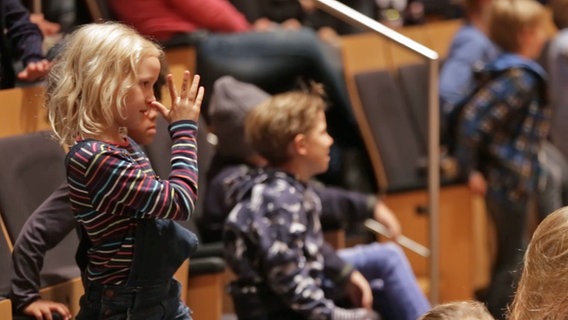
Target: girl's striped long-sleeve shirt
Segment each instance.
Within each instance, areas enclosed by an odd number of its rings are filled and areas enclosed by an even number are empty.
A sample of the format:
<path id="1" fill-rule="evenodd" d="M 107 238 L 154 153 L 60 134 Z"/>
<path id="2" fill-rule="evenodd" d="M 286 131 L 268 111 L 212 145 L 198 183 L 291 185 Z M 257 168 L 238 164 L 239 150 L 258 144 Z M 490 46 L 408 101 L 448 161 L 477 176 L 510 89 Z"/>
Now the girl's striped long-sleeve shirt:
<path id="1" fill-rule="evenodd" d="M 88 252 L 87 278 L 92 282 L 121 285 L 127 281 L 132 262 L 135 243 L 134 238 L 138 219 L 159 219 L 188 220 L 194 210 L 197 199 L 197 187 L 198 179 L 196 134 L 198 125 L 192 121 L 178 121 L 169 126 L 172 139 L 171 172 L 167 180 L 162 180 L 155 174 L 147 157 L 138 145 L 129 138 L 127 146 L 117 145 L 95 140 L 81 140 L 70 151 L 67 158 L 67 172 L 72 208 L 77 221 L 84 229 L 92 245 Z"/>

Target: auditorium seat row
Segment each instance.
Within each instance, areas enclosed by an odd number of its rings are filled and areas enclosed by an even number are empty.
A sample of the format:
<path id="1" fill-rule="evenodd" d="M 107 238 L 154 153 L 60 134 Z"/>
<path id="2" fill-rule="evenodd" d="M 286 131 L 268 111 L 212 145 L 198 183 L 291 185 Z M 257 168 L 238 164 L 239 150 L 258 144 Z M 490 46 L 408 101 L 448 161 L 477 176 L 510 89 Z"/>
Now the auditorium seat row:
<path id="1" fill-rule="evenodd" d="M 369 128 L 363 134 L 368 149 L 373 149 L 379 156 L 373 165 L 384 199 L 400 218 L 405 235 L 428 245 L 425 179 L 418 160 L 425 158 L 426 142 L 426 122 L 427 65 L 421 58 L 376 35 L 365 33 L 342 37 L 342 51 L 346 80 L 354 107 L 359 115 L 357 119 L 361 128 Z M 484 279 L 482 272 L 486 267 L 478 264 L 488 258 L 479 253 L 479 237 L 485 230 L 479 227 L 485 222 L 476 208 L 478 202 L 461 183 L 448 183 L 441 188 L 440 237 L 442 245 L 440 261 L 441 275 L 440 300 L 444 301 L 471 298 L 473 291 Z M 28 87 L 0 91 L 0 139 L 50 129 L 42 104 L 43 87 Z M 183 282 L 187 279 L 187 303 L 194 311 L 195 318 L 219 319 L 226 295 L 222 291 L 228 275 L 218 249 L 212 249 L 218 254 L 207 255 L 216 267 L 204 267 L 210 271 L 207 276 L 196 276 L 200 273 L 197 261 L 191 261 L 189 275 L 182 269 L 177 278 Z M 450 39 L 462 22 L 458 21 L 442 21 L 425 26 L 405 28 L 400 32 L 436 50 L 444 59 Z M 47 269 L 42 296 L 66 303 L 76 312 L 78 298 L 83 291 L 76 271 L 66 274 L 67 279 L 58 286 L 63 294 L 50 291 L 56 282 L 48 282 Z M 0 278 L 0 295 L 5 294 L 8 279 L 4 279 L 6 265 L 18 228 L 5 220 L 2 227 L 5 243 L 0 244 Z M 160 175 L 167 175 L 169 160 L 162 155 L 169 150 L 168 140 L 157 137 L 158 144 L 147 147 L 148 154 Z M 187 68 L 193 71 L 195 64 L 192 46 L 187 46 L 189 52 L 167 55 L 168 64 L 176 74 Z M 199 130 L 206 135 L 200 138 L 200 173 L 205 173 L 211 146 L 205 130 Z M 428 277 L 428 262 L 426 258 L 407 252 L 415 271 L 419 277 Z M 26 208 L 23 217 L 27 217 L 49 192 L 43 192 Z M 54 259 L 71 263 L 75 249 L 66 246 L 66 259 Z M 8 300 L 0 300 L 0 312 L 10 309 Z M 65 178 L 48 178 L 55 186 Z M 57 150 L 56 161 L 62 161 L 63 150 Z M 42 168 L 43 160 L 37 160 L 36 167 Z M 37 192 L 24 186 L 25 193 Z M 46 139 L 45 132 L 35 138 Z M 16 154 L 15 150 L 0 156 Z M 186 226 L 197 232 L 192 224 Z M 10 319 L 1 313 L 1 319 Z M 12 181 L 4 179 L 0 174 L 0 181 Z M 51 146 L 47 139 L 44 146 Z M 207 128 L 204 123 L 199 128 Z"/>

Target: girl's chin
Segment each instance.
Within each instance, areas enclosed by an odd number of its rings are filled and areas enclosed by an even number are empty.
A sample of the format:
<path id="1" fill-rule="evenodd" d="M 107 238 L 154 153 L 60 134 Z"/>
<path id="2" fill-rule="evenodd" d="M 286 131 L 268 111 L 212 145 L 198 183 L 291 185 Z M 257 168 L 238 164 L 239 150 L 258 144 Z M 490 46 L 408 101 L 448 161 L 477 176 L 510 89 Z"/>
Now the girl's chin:
<path id="1" fill-rule="evenodd" d="M 154 142 L 156 133 L 154 129 L 154 131 L 148 130 L 150 131 L 145 132 L 143 135 L 137 136 L 132 135 L 131 138 L 135 140 L 137 144 L 142 145 L 149 145 L 153 143 Z"/>

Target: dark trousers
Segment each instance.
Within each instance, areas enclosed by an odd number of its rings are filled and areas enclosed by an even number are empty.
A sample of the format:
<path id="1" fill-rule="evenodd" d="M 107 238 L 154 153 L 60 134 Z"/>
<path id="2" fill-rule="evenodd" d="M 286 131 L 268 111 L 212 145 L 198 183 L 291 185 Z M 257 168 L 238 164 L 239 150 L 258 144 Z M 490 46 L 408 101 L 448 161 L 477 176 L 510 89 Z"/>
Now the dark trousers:
<path id="1" fill-rule="evenodd" d="M 486 200 L 487 210 L 495 225 L 497 250 L 496 259 L 492 269 L 491 278 L 486 299 L 488 309 L 496 320 L 505 319 L 505 315 L 507 306 L 512 300 L 515 290 L 516 285 L 520 276 L 524 252 L 527 244 L 527 217 L 529 200 L 515 203 L 511 203 L 507 201 L 489 191 Z"/>

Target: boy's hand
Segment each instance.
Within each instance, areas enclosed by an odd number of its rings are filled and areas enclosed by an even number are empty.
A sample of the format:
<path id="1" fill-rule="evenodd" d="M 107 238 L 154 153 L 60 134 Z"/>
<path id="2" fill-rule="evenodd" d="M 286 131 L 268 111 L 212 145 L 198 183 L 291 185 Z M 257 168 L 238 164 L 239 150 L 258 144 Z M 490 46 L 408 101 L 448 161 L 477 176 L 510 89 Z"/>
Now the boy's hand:
<path id="1" fill-rule="evenodd" d="M 478 195 L 483 196 L 486 194 L 487 188 L 487 184 L 485 179 L 481 173 L 476 171 L 473 171 L 469 176 L 468 184 L 470 189 L 474 194 Z"/>
<path id="2" fill-rule="evenodd" d="M 356 270 L 351 273 L 351 275 L 347 284 L 347 292 L 350 299 L 354 306 L 359 308 L 363 308 L 368 310 L 372 310 L 373 298 L 372 291 L 368 282 L 364 277 L 359 271 Z"/>
<path id="3" fill-rule="evenodd" d="M 400 224 L 398 220 L 392 211 L 385 205 L 383 201 L 378 200 L 375 206 L 373 215 L 375 220 L 379 222 L 384 225 L 390 234 L 390 237 L 395 240 L 401 235 L 401 228 Z"/>
<path id="4" fill-rule="evenodd" d="M 51 301 L 45 300 L 40 299 L 33 302 L 23 309 L 23 314 L 33 317 L 37 320 L 53 320 L 52 313 L 53 312 L 59 313 L 63 319 L 67 320 L 71 319 L 71 314 L 69 310 L 66 305 L 59 303 Z"/>
<path id="5" fill-rule="evenodd" d="M 171 98 L 172 104 L 171 108 L 169 109 L 156 100 L 151 103 L 164 117 L 169 123 L 171 123 L 182 120 L 192 120 L 197 122 L 199 118 L 201 105 L 204 94 L 204 88 L 198 84 L 200 79 L 199 75 L 195 75 L 190 86 L 190 72 L 186 70 L 184 73 L 181 88 L 181 93 L 178 95 L 177 91 L 174 84 L 172 75 L 168 73 L 167 82 Z"/>

